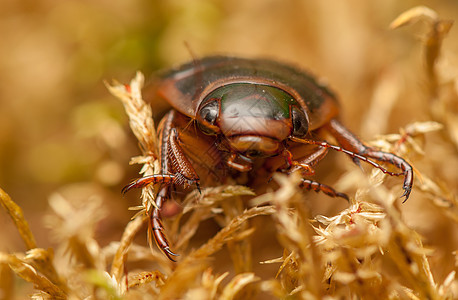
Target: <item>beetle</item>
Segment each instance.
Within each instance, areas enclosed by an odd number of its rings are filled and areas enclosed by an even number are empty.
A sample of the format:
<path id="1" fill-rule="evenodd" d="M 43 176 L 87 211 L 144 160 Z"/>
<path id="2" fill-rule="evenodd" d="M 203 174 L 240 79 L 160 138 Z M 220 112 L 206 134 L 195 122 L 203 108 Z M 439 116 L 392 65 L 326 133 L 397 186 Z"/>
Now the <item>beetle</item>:
<path id="1" fill-rule="evenodd" d="M 266 183 L 274 172 L 292 173 L 298 171 L 305 177 L 314 175 L 314 167 L 327 153 L 329 149 L 343 152 L 351 157 L 356 164 L 363 160 L 390 175 L 403 175 L 404 201 L 408 199 L 413 185 L 413 168 L 401 157 L 366 146 L 338 120 L 339 106 L 336 96 L 312 76 L 297 68 L 268 59 L 254 59 L 220 56 L 213 56 L 192 61 L 165 73 L 149 94 L 154 98 L 163 98 L 173 107 L 163 118 L 158 126 L 160 173 L 135 180 L 122 189 L 124 193 L 133 188 L 139 188 L 152 184 L 160 184 L 155 200 L 155 206 L 150 213 L 150 231 L 157 245 L 172 262 L 177 255 L 171 250 L 162 225 L 161 212 L 163 205 L 171 196 L 172 190 L 179 188 L 186 189 L 193 185 L 200 190 L 200 185 L 210 186 L 224 183 L 227 178 L 234 178 L 237 182 L 255 188 Z M 347 195 L 336 191 L 329 186 L 303 177 L 300 183 L 301 187 L 308 190 L 320 191 L 330 196 L 348 199 Z M 389 163 L 400 169 L 399 173 L 389 172 L 373 160 Z M 323 139 L 326 133 L 331 134 L 340 146 L 330 144 Z"/>

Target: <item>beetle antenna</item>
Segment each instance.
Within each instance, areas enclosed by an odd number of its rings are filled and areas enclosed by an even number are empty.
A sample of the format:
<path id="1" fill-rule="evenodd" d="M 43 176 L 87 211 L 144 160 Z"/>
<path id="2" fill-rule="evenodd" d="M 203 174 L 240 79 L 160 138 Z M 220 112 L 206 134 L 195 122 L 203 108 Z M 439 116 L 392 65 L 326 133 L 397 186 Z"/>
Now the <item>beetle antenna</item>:
<path id="1" fill-rule="evenodd" d="M 196 63 L 196 60 L 197 62 L 196 56 L 193 50 L 188 42 L 188 40 L 187 42 L 185 39 L 184 44 L 190 55 L 194 64 Z"/>
<path id="2" fill-rule="evenodd" d="M 188 51 L 192 59 L 192 62 L 194 66 L 195 72 L 194 70 L 195 82 L 197 87 L 193 96 L 193 100 L 196 96 L 200 95 L 203 89 L 203 77 L 202 73 L 203 71 L 203 67 L 201 62 L 197 57 L 190 45 L 187 41 L 184 41 L 184 44 Z"/>
<path id="3" fill-rule="evenodd" d="M 194 119 L 190 119 L 192 120 L 188 120 L 190 121 L 184 126 L 183 131 L 186 131 L 191 125 L 195 124 L 195 120 Z M 195 129 L 195 126 L 194 127 Z"/>

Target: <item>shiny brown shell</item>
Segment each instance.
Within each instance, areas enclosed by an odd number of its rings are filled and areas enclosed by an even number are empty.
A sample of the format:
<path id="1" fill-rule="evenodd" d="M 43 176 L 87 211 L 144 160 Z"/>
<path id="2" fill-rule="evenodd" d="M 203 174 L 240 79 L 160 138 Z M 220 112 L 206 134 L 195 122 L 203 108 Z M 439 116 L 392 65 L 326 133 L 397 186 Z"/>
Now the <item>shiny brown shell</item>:
<path id="1" fill-rule="evenodd" d="M 333 93 L 328 89 L 320 84 L 310 75 L 301 70 L 285 64 L 266 59 L 253 59 L 219 56 L 208 57 L 185 64 L 164 74 L 162 79 L 156 86 L 156 94 L 170 103 L 175 109 L 191 118 L 195 118 L 200 103 L 210 92 L 222 86 L 237 83 L 249 83 L 262 84 L 279 88 L 293 96 L 310 119 L 309 129 L 313 130 L 319 128 L 337 116 L 339 110 L 338 103 Z"/>

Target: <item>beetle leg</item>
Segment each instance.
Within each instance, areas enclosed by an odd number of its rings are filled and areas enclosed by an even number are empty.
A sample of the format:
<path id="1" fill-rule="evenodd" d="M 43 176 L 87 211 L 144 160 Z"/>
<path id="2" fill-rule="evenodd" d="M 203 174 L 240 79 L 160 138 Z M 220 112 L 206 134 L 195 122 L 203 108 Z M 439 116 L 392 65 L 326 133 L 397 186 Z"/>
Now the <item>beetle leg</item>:
<path id="1" fill-rule="evenodd" d="M 157 174 L 155 175 L 151 175 L 140 178 L 133 181 L 127 185 L 122 189 L 122 193 L 123 195 L 127 193 L 130 190 L 134 188 L 142 188 L 151 184 L 164 183 L 168 184 L 174 181 L 175 177 L 174 175 L 163 175 Z"/>
<path id="2" fill-rule="evenodd" d="M 404 175 L 404 181 L 403 186 L 404 192 L 401 198 L 405 196 L 404 202 L 409 198 L 413 183 L 413 169 L 411 165 L 402 158 L 393 154 L 377 150 L 366 146 L 352 133 L 339 122 L 333 118 L 327 126 L 327 128 L 331 134 L 335 137 L 338 143 L 345 149 L 347 149 L 364 157 L 372 158 L 379 161 L 390 163 L 400 169 L 403 173 L 392 173 L 385 170 L 375 163 L 370 163 L 390 175 Z M 361 159 L 359 156 L 346 153 L 354 158 Z M 370 162 L 367 159 L 366 162 Z"/>
<path id="3" fill-rule="evenodd" d="M 160 137 L 161 143 L 160 148 L 161 170 L 164 173 L 170 173 L 174 174 L 174 178 L 172 182 L 162 187 L 156 197 L 156 204 L 150 215 L 149 239 L 153 237 L 158 247 L 170 260 L 175 261 L 173 257 L 178 255 L 171 251 L 164 229 L 162 222 L 161 211 L 164 202 L 170 198 L 171 184 L 186 187 L 195 184 L 200 192 L 199 183 L 199 178 L 191 163 L 186 156 L 180 144 L 178 132 L 174 125 L 174 121 L 177 113 L 173 110 L 165 116 L 160 126 Z M 150 245 L 152 244 L 150 240 Z"/>
<path id="4" fill-rule="evenodd" d="M 338 197 L 343 198 L 349 202 L 349 198 L 346 194 L 338 192 L 331 187 L 320 183 L 318 182 L 306 179 L 302 179 L 300 185 L 299 183 L 299 187 L 304 188 L 308 190 L 313 190 L 316 192 L 320 192 L 320 191 L 327 195 L 331 197 Z"/>
<path id="5" fill-rule="evenodd" d="M 162 187 L 156 197 L 156 205 L 153 209 L 150 215 L 150 220 L 148 230 L 149 243 L 151 248 L 152 244 L 151 237 L 153 237 L 156 244 L 161 251 L 172 261 L 177 261 L 172 257 L 179 255 L 171 251 L 167 238 L 164 232 L 164 228 L 162 222 L 161 211 L 163 204 L 170 196 L 170 185 Z"/>
<path id="6" fill-rule="evenodd" d="M 169 137 L 167 145 L 167 157 L 169 162 L 171 162 L 171 167 L 176 177 L 173 183 L 187 187 L 194 183 L 198 187 L 199 178 L 191 163 L 189 161 L 185 155 L 179 143 L 178 134 L 176 128 L 170 128 Z"/>
<path id="7" fill-rule="evenodd" d="M 173 257 L 178 255 L 171 251 L 164 229 L 162 222 L 161 211 L 163 205 L 170 197 L 172 187 L 176 185 L 183 186 L 185 189 L 194 183 L 200 192 L 198 175 L 190 162 L 187 158 L 180 144 L 178 133 L 174 125 L 176 111 L 172 111 L 166 115 L 159 125 L 159 129 L 160 147 L 159 151 L 161 174 L 157 174 L 143 177 L 132 182 L 121 190 L 124 194 L 133 188 L 141 188 L 151 184 L 162 184 L 156 196 L 155 205 L 149 213 L 150 220 L 148 234 L 150 244 L 151 246 L 153 237 L 159 249 L 171 260 L 176 261 Z"/>
<path id="8" fill-rule="evenodd" d="M 150 215 L 149 234 L 149 239 L 153 237 L 158 247 L 170 260 L 175 261 L 173 256 L 177 256 L 170 248 L 164 229 L 162 222 L 161 211 L 164 202 L 170 198 L 170 192 L 172 185 L 180 185 L 186 188 L 194 183 L 200 191 L 199 182 L 199 178 L 191 163 L 187 158 L 179 142 L 178 131 L 173 127 L 176 111 L 172 111 L 164 117 L 163 121 L 160 125 L 160 137 L 161 143 L 160 148 L 161 170 L 164 173 L 173 173 L 174 177 L 173 181 L 161 187 L 156 197 L 156 204 Z M 150 240 L 150 245 L 152 244 Z"/>
<path id="9" fill-rule="evenodd" d="M 366 146 L 355 136 L 336 120 L 331 120 L 328 130 L 333 134 L 342 147 L 332 145 L 324 141 L 320 141 L 310 140 L 293 137 L 290 140 L 301 143 L 317 145 L 345 153 L 354 159 L 361 160 L 379 169 L 384 173 L 393 176 L 397 176 L 404 175 L 404 181 L 403 186 L 404 192 L 401 198 L 405 197 L 404 202 L 409 198 L 413 183 L 413 169 L 410 164 L 400 157 L 390 153 L 377 150 Z M 399 173 L 390 172 L 377 163 L 370 160 L 369 158 L 373 158 L 377 160 L 389 163 L 399 168 L 403 172 Z"/>
<path id="10" fill-rule="evenodd" d="M 315 170 L 313 168 L 317 163 L 325 157 L 329 149 L 324 147 L 320 147 L 307 157 L 297 160 L 293 160 L 293 156 L 291 152 L 285 149 L 282 154 L 286 158 L 286 163 L 289 169 L 286 173 L 291 173 L 296 171 L 302 168 L 302 173 L 306 176 L 310 176 L 315 174 Z"/>
<path id="11" fill-rule="evenodd" d="M 148 230 L 149 243 L 151 247 L 152 245 L 151 237 L 153 237 L 158 247 L 170 260 L 175 261 L 172 256 L 178 256 L 178 254 L 173 253 L 170 249 L 168 241 L 164 232 L 164 228 L 162 224 L 161 211 L 163 204 L 170 196 L 171 183 L 177 178 L 173 175 L 149 175 L 151 176 L 146 176 L 133 181 L 122 189 L 123 195 L 133 188 L 141 188 L 153 184 L 162 183 L 166 186 L 161 187 L 159 193 L 156 195 L 155 206 L 150 214 L 150 220 Z"/>
<path id="12" fill-rule="evenodd" d="M 379 169 L 384 173 L 393 176 L 399 176 L 405 174 L 403 173 L 399 173 L 391 172 L 384 168 L 376 162 L 372 161 L 365 156 L 356 153 L 348 150 L 342 147 L 333 145 L 325 141 L 321 141 L 309 140 L 292 137 L 291 140 L 295 141 L 296 142 L 301 142 L 307 144 L 312 144 L 317 145 L 335 150 L 336 151 L 342 152 L 350 156 L 351 158 L 361 160 L 367 163 L 372 165 L 374 167 Z"/>
<path id="13" fill-rule="evenodd" d="M 289 150 L 284 150 L 284 153 L 287 163 L 293 167 L 287 172 L 290 173 L 302 169 L 304 175 L 308 176 L 316 174 L 313 168 L 320 160 L 322 160 L 325 156 L 330 148 L 320 147 L 317 150 L 308 156 L 295 162 L 292 158 L 292 154 Z M 331 197 L 339 197 L 349 201 L 349 198 L 346 194 L 338 192 L 331 187 L 327 185 L 314 181 L 302 178 L 299 187 L 308 190 L 313 190 L 316 192 L 322 192 L 327 195 Z"/>

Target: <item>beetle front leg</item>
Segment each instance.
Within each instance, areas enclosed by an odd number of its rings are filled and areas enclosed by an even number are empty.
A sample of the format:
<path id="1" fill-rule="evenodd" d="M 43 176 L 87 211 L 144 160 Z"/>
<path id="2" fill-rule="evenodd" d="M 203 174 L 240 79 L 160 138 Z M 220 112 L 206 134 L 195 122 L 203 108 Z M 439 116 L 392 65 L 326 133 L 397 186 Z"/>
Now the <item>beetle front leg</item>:
<path id="1" fill-rule="evenodd" d="M 123 194 L 134 188 L 142 188 L 151 184 L 156 184 L 161 183 L 165 185 L 161 187 L 159 192 L 156 196 L 154 207 L 149 215 L 150 219 L 148 230 L 149 243 L 151 247 L 152 245 L 151 237 L 153 237 L 158 247 L 170 260 L 175 261 L 172 256 L 178 256 L 178 254 L 173 253 L 170 248 L 167 238 L 164 232 L 164 228 L 162 223 L 161 210 L 163 205 L 170 197 L 170 190 L 171 184 L 175 179 L 175 175 L 149 175 L 151 176 L 146 176 L 133 181 L 122 189 Z"/>
<path id="2" fill-rule="evenodd" d="M 333 118 L 327 126 L 327 128 L 331 134 L 335 137 L 338 143 L 345 149 L 356 153 L 362 156 L 375 159 L 376 160 L 389 163 L 399 168 L 404 176 L 404 181 L 403 186 L 404 192 L 401 198 L 405 196 L 404 202 L 409 198 L 413 184 L 413 169 L 411 165 L 402 158 L 394 154 L 377 150 L 366 146 L 352 133 L 339 122 Z"/>
<path id="3" fill-rule="evenodd" d="M 168 184 L 172 183 L 175 179 L 175 175 L 168 175 L 154 174 L 156 175 L 151 175 L 140 178 L 133 181 L 127 185 L 122 189 L 122 193 L 123 195 L 127 193 L 129 191 L 134 188 L 142 188 L 147 186 L 151 184 L 163 183 Z"/>
<path id="4" fill-rule="evenodd" d="M 172 261 L 176 261 L 172 256 L 180 256 L 170 250 L 170 247 L 166 236 L 164 232 L 164 228 L 162 222 L 161 211 L 163 204 L 170 196 L 170 186 L 168 185 L 163 187 L 162 187 L 156 197 L 155 206 L 152 211 L 150 215 L 150 221 L 148 229 L 148 234 L 150 246 L 152 246 L 151 236 L 153 237 L 156 244 L 161 251 Z"/>
<path id="5" fill-rule="evenodd" d="M 200 192 L 199 181 L 199 177 L 193 167 L 180 144 L 178 131 L 176 127 L 181 128 L 177 122 L 177 116 L 175 111 L 171 111 L 164 117 L 159 126 L 159 138 L 160 142 L 159 153 L 161 174 L 157 174 L 143 177 L 133 181 L 122 190 L 123 194 L 134 188 L 141 188 L 153 184 L 161 184 L 155 200 L 155 206 L 148 212 L 150 219 L 148 233 L 148 239 L 151 246 L 153 238 L 158 247 L 170 260 L 175 261 L 173 257 L 178 255 L 171 251 L 164 229 L 162 222 L 161 211 L 163 205 L 170 197 L 172 187 L 179 186 L 186 188 L 194 184 Z"/>

